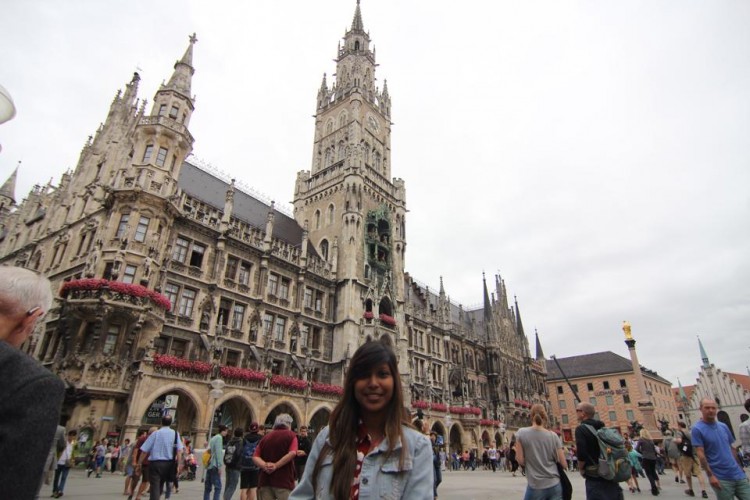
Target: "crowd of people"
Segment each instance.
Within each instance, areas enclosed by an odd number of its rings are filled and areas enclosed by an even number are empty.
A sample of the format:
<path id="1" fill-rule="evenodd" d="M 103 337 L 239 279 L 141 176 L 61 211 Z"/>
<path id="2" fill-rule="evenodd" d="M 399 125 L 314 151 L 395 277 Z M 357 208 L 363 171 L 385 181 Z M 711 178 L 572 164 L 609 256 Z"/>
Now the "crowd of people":
<path id="1" fill-rule="evenodd" d="M 272 500 L 351 499 L 383 497 L 422 500 L 437 499 L 443 471 L 477 470 L 507 471 L 514 476 L 520 470 L 528 482 L 524 500 L 570 500 L 572 488 L 565 472 L 576 470 L 585 478 L 586 500 L 623 500 L 622 481 L 632 493 L 641 493 L 639 477 L 647 478 L 652 495 L 659 496 L 667 466 L 674 472 L 674 483 L 686 485 L 685 495 L 708 497 L 709 486 L 719 500 L 750 500 L 750 484 L 743 468 L 745 461 L 733 446 L 735 439 L 727 425 L 717 420 L 718 404 L 707 397 L 700 401 L 701 418 L 689 431 L 684 422 L 655 441 L 647 429 L 624 441 L 619 434 L 613 448 L 621 447 L 623 456 L 618 458 L 604 441 L 607 430 L 591 404 L 582 401 L 576 408 L 579 424 L 575 431 L 575 445 L 565 449 L 559 435 L 551 431 L 544 405 L 531 406 L 531 425 L 518 430 L 507 447 L 497 448 L 491 444 L 479 455 L 476 449 L 447 454 L 443 437 L 431 432 L 423 420 L 412 421 L 404 405 L 403 390 L 395 353 L 388 343 L 368 340 L 355 351 L 345 377 L 343 395 L 331 413 L 329 421 L 312 442 L 304 424 L 295 431 L 293 417 L 280 413 L 269 431 L 256 423 L 232 430 L 221 424 L 203 452 L 204 500 L 230 500 L 239 488 L 241 500 Z M 0 387 L 0 470 L 14 479 L 5 483 L 3 493 L 8 499 L 39 499 L 42 483 L 52 480 L 52 498 L 63 497 L 69 470 L 82 460 L 86 465 L 88 478 L 121 472 L 125 477 L 123 493 L 130 500 L 170 498 L 183 479 L 195 479 L 198 463 L 191 442 L 174 429 L 171 413 L 162 414 L 161 425 L 139 433 L 134 443 L 103 438 L 89 446 L 87 439 L 79 441 L 76 429 L 67 430 L 59 418 L 63 394 L 62 381 L 18 349 L 53 302 L 48 280 L 26 269 L 0 266 L 0 371 L 4 382 Z M 750 449 L 750 420 L 745 418 L 738 431 L 743 448 Z M 18 449 L 24 449 L 24 461 L 17 460 Z M 750 412 L 750 398 L 744 406 Z M 39 439 L 25 439 L 31 433 Z"/>

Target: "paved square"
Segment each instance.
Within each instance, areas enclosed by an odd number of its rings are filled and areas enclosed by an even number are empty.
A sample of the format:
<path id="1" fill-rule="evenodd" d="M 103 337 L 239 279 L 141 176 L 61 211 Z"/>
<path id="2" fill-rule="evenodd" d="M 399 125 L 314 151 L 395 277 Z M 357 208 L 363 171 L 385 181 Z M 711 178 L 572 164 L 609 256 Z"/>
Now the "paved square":
<path id="1" fill-rule="evenodd" d="M 522 499 L 526 486 L 526 478 L 520 475 L 513 477 L 509 472 L 470 471 L 444 472 L 443 481 L 438 491 L 440 500 L 477 500 Z M 123 495 L 124 477 L 119 473 L 105 473 L 102 478 L 87 477 L 84 470 L 77 469 L 70 472 L 64 498 L 77 499 L 126 499 Z M 681 499 L 688 498 L 683 492 L 687 485 L 675 483 L 673 474 L 661 476 L 662 492 L 660 499 Z M 172 499 L 201 499 L 203 491 L 199 470 L 197 481 L 181 481 L 180 492 L 172 495 Z M 569 474 L 574 489 L 573 500 L 585 500 L 584 483 L 579 474 Z M 625 488 L 625 499 L 651 498 L 646 478 L 641 478 L 640 482 L 642 494 L 632 494 Z M 44 485 L 40 498 L 49 498 L 52 490 L 50 485 Z M 709 498 L 715 498 L 714 492 L 709 492 Z M 239 491 L 232 497 L 239 500 Z M 696 498 L 700 498 L 699 490 Z"/>

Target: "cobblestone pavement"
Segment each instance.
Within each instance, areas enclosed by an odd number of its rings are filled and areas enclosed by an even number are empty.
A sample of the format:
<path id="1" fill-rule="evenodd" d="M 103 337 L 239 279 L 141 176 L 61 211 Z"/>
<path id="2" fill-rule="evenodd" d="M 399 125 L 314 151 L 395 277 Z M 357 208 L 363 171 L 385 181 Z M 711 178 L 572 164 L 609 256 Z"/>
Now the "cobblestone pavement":
<path id="1" fill-rule="evenodd" d="M 502 499 L 522 499 L 526 486 L 526 479 L 522 476 L 512 477 L 508 472 L 470 471 L 444 472 L 443 482 L 438 491 L 440 500 L 479 500 Z M 126 499 L 123 495 L 124 477 L 119 473 L 105 473 L 102 478 L 87 477 L 84 470 L 77 469 L 70 472 L 64 495 L 64 499 Z M 181 481 L 179 493 L 173 493 L 172 498 L 176 500 L 201 499 L 203 490 L 199 472 L 198 479 L 193 481 Z M 685 485 L 674 483 L 674 476 L 670 475 L 661 476 L 662 492 L 659 499 L 683 499 L 688 498 L 683 492 Z M 576 473 L 570 473 L 570 477 L 574 488 L 573 500 L 585 500 L 583 479 Z M 642 494 L 631 494 L 625 487 L 625 499 L 644 499 L 652 497 L 647 486 L 649 481 L 641 479 Z M 44 485 L 40 498 L 50 498 L 52 489 L 50 485 Z M 239 500 L 239 491 L 232 497 Z M 716 498 L 713 493 L 709 491 L 709 498 Z M 700 498 L 699 490 L 696 498 Z"/>

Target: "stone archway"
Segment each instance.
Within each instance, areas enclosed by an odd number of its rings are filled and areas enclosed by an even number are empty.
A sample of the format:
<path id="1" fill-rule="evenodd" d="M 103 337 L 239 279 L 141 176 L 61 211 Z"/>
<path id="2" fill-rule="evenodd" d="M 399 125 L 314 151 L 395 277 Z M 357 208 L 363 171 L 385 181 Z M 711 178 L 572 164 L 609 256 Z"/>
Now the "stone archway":
<path id="1" fill-rule="evenodd" d="M 308 426 L 309 430 L 309 434 L 312 440 L 319 433 L 321 429 L 328 425 L 329 420 L 331 412 L 328 408 L 324 407 L 315 411 L 315 412 L 310 419 Z"/>
<path id="2" fill-rule="evenodd" d="M 162 416 L 168 414 L 172 416 L 173 420 L 173 425 L 181 435 L 194 440 L 194 435 L 196 430 L 200 425 L 198 419 L 198 410 L 190 394 L 178 388 L 172 388 L 155 397 L 146 408 L 139 421 L 140 429 L 144 430 L 154 426 L 160 426 Z"/>
<path id="3" fill-rule="evenodd" d="M 494 438 L 496 446 L 498 449 L 503 447 L 503 443 L 502 436 L 499 432 L 496 432 Z"/>
<path id="4" fill-rule="evenodd" d="M 489 448 L 491 443 L 490 441 L 490 437 L 489 432 L 486 430 L 482 432 L 481 443 L 483 448 Z"/>
<path id="5" fill-rule="evenodd" d="M 249 426 L 256 418 L 252 409 L 245 400 L 238 396 L 234 396 L 228 398 L 215 408 L 214 414 L 213 427 L 214 430 L 221 424 L 225 425 L 231 430 L 239 427 L 246 431 Z"/>
<path id="6" fill-rule="evenodd" d="M 464 449 L 464 444 L 462 440 L 461 431 L 460 427 L 456 423 L 451 427 L 449 436 L 450 438 L 449 447 L 450 445 L 450 451 L 453 452 L 462 453 Z"/>
<path id="7" fill-rule="evenodd" d="M 300 425 L 301 419 L 298 411 L 288 402 L 281 402 L 271 409 L 265 419 L 264 424 L 267 428 L 272 428 L 277 416 L 284 413 L 291 415 L 293 419 L 292 427 L 295 429 Z"/>

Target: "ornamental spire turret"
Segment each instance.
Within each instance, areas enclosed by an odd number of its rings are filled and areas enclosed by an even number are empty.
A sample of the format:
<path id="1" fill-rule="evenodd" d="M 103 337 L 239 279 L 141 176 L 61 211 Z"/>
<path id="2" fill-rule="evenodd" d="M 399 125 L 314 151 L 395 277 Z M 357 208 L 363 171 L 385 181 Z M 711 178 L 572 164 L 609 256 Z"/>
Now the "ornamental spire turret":
<path id="1" fill-rule="evenodd" d="M 708 356 L 701 341 L 699 335 L 698 338 L 699 348 L 703 365 L 704 368 L 709 368 L 710 364 Z"/>
<path id="2" fill-rule="evenodd" d="M 192 65 L 193 53 L 193 47 L 197 40 L 196 34 L 194 32 L 189 38 L 189 44 L 182 58 L 174 64 L 174 71 L 168 83 L 162 86 L 162 90 L 173 90 L 180 93 L 191 100 L 191 81 L 195 70 Z"/>
<path id="3" fill-rule="evenodd" d="M 357 0 L 357 3 L 355 11 L 351 28 L 351 31 L 364 31 L 363 23 L 361 13 L 360 4 L 360 0 Z"/>
<path id="4" fill-rule="evenodd" d="M 545 358 L 540 341 L 538 333 L 538 332 L 535 328 L 536 346 L 536 355 L 535 359 L 539 361 L 540 360 L 544 360 Z"/>
<path id="5" fill-rule="evenodd" d="M 0 188 L 0 206 L 4 206 L 14 204 L 16 203 L 15 198 L 15 191 L 17 176 L 18 169 L 21 163 L 19 160 L 19 164 Z M 9 201 L 11 203 L 6 203 Z"/>

